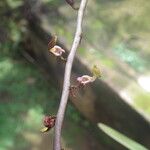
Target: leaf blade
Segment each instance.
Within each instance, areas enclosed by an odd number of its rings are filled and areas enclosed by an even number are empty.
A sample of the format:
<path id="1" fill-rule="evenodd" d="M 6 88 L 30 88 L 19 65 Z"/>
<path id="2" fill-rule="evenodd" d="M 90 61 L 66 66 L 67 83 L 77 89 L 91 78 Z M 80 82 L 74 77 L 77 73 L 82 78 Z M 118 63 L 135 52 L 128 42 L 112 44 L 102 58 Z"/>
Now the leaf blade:
<path id="1" fill-rule="evenodd" d="M 131 150 L 148 150 L 147 148 L 142 145 L 131 139 L 119 132 L 106 125 L 102 123 L 99 123 L 98 125 L 101 130 L 113 139 L 122 145 Z"/>

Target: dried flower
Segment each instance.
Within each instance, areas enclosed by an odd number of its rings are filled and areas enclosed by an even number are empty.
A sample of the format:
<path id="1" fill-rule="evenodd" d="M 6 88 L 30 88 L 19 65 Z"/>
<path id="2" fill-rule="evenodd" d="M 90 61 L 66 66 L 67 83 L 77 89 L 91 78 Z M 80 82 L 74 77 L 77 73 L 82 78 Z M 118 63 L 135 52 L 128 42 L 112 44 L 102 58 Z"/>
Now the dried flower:
<path id="1" fill-rule="evenodd" d="M 94 82 L 96 78 L 95 77 L 91 77 L 87 75 L 83 75 L 83 76 L 77 78 L 77 80 L 81 85 L 85 85 L 89 83 Z"/>
<path id="2" fill-rule="evenodd" d="M 43 122 L 43 123 L 45 127 L 40 131 L 42 132 L 46 132 L 52 128 L 54 127 L 56 118 L 55 116 L 45 116 Z"/>

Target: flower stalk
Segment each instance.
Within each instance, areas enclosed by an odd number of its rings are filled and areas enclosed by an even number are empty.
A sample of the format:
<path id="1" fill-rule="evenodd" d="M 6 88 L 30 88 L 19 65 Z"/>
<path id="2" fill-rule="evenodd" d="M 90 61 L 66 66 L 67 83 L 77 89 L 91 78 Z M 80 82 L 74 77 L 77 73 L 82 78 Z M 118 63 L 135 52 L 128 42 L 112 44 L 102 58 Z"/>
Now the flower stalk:
<path id="1" fill-rule="evenodd" d="M 61 134 L 62 126 L 64 118 L 66 108 L 68 100 L 70 88 L 70 78 L 71 74 L 72 66 L 76 51 L 80 43 L 82 33 L 82 29 L 83 15 L 84 14 L 87 2 L 87 0 L 81 0 L 80 7 L 78 11 L 77 25 L 76 30 L 75 36 L 74 39 L 71 50 L 67 59 L 65 70 L 64 78 L 63 89 L 60 103 L 56 119 L 55 126 L 54 146 L 53 150 L 61 150 Z"/>

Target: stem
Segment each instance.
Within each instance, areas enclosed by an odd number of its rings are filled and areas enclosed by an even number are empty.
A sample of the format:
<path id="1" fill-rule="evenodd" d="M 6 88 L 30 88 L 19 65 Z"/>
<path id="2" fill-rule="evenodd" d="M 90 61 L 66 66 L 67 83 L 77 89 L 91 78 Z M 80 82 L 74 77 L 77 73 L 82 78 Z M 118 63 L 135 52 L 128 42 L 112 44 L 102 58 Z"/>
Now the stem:
<path id="1" fill-rule="evenodd" d="M 79 45 L 81 39 L 82 29 L 83 16 L 87 2 L 87 0 L 81 0 L 80 9 L 79 7 L 78 13 L 77 24 L 76 31 L 74 39 L 71 50 L 67 59 L 65 70 L 64 78 L 63 89 L 60 103 L 57 115 L 55 126 L 55 130 L 54 145 L 54 150 L 61 150 L 61 134 L 62 126 L 64 118 L 66 108 L 68 100 L 69 95 L 70 79 L 72 66 L 76 51 Z"/>

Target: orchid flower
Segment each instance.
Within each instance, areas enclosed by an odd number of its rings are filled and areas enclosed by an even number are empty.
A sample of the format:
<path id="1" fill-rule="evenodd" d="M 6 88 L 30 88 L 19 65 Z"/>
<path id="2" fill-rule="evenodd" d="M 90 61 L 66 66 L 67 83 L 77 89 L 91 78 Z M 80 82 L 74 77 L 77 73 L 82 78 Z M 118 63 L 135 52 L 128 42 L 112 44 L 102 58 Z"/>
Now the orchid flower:
<path id="1" fill-rule="evenodd" d="M 84 75 L 82 76 L 77 78 L 77 80 L 81 85 L 85 85 L 89 83 L 94 82 L 96 78 L 95 77 L 87 76 L 89 75 Z"/>
<path id="2" fill-rule="evenodd" d="M 58 56 L 62 56 L 63 52 L 64 54 L 65 52 L 66 51 L 59 46 L 55 45 L 54 47 L 50 49 L 50 52 L 54 54 L 54 55 L 58 57 Z"/>
<path id="3" fill-rule="evenodd" d="M 57 57 L 62 57 L 63 59 L 62 54 L 65 53 L 65 50 L 59 46 L 57 45 L 56 44 L 57 40 L 57 36 L 53 36 L 48 44 L 48 50 Z"/>

